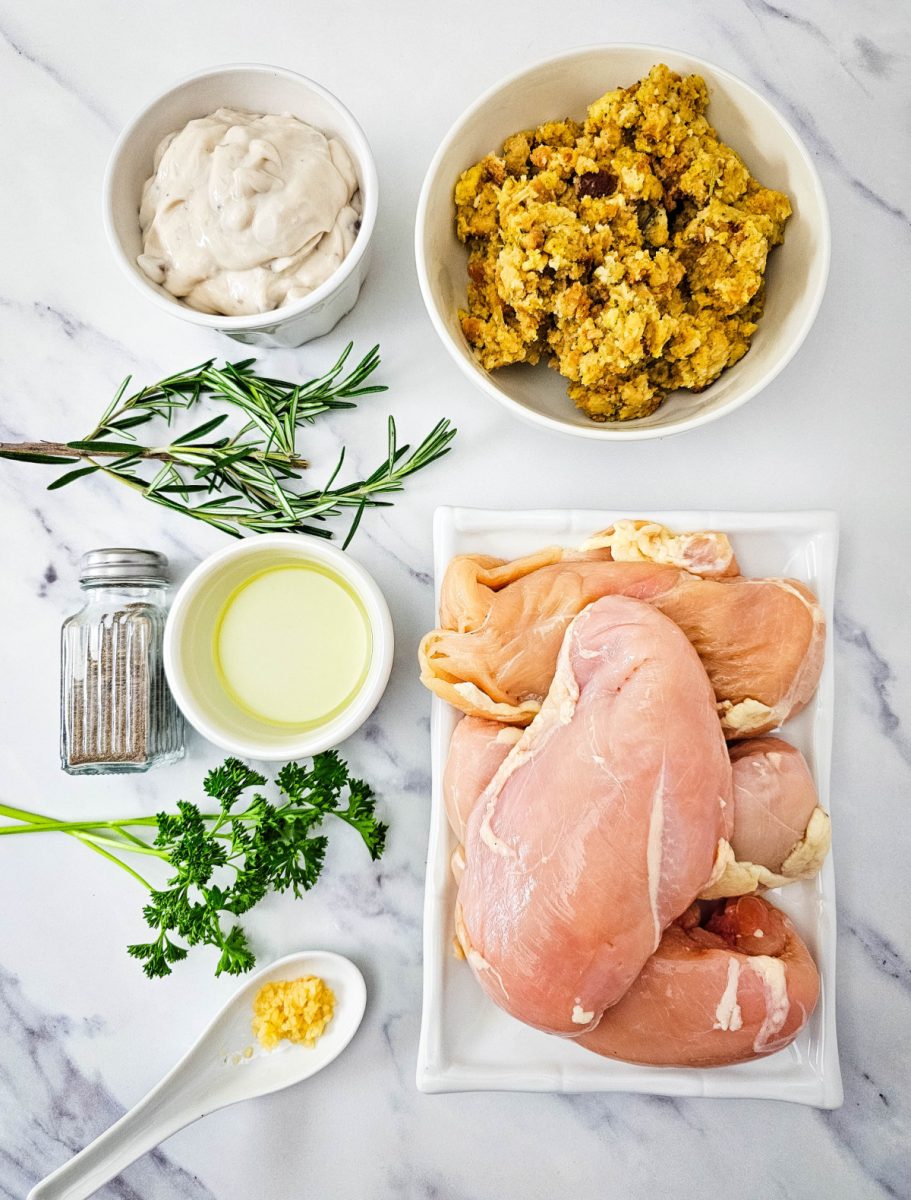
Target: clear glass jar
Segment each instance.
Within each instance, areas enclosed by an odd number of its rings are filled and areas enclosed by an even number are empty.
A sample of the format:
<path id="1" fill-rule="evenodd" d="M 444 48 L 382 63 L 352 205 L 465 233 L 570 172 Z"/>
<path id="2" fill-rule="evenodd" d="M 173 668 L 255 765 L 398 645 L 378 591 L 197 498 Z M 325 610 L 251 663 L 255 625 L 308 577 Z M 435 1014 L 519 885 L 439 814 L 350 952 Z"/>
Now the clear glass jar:
<path id="1" fill-rule="evenodd" d="M 166 683 L 162 652 L 168 582 L 166 557 L 156 552 L 129 548 L 111 548 L 87 552 L 80 561 L 80 583 L 86 594 L 83 607 L 63 623 L 61 642 L 61 763 L 69 774 L 137 773 L 183 757 L 183 722 Z"/>

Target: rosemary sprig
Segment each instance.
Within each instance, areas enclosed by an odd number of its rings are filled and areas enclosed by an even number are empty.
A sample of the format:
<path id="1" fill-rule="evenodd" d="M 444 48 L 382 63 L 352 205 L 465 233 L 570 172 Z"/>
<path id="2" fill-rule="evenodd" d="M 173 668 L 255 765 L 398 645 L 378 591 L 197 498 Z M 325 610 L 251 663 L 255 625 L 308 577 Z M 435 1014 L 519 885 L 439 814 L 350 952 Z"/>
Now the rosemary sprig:
<path id="1" fill-rule="evenodd" d="M 321 488 L 298 492 L 299 473 L 309 465 L 298 449 L 298 434 L 324 412 L 355 407 L 357 398 L 387 389 L 367 381 L 381 361 L 377 345 L 346 375 L 343 370 L 352 349 L 351 343 L 327 373 L 302 385 L 256 374 L 253 358 L 217 367 L 213 359 L 126 396 L 131 379 L 127 376 L 94 428 L 83 438 L 67 442 L 0 443 L 0 457 L 33 463 L 75 466 L 48 485 L 51 491 L 98 472 L 141 492 L 148 500 L 239 537 L 249 532 L 303 532 L 329 538 L 333 533 L 321 523 L 355 509 L 345 543 L 347 547 L 366 508 L 390 505 L 381 496 L 402 490 L 405 478 L 446 454 L 456 431 L 447 420 L 441 421 L 416 449 L 398 445 L 394 419 L 389 417 L 387 458 L 365 479 L 335 487 L 345 456 L 344 448 L 328 482 Z M 170 425 L 180 412 L 189 410 L 204 400 L 222 401 L 231 410 L 212 417 L 163 445 L 139 443 L 135 430 L 157 419 Z M 234 412 L 241 422 L 235 432 L 211 439 Z M 148 462 L 158 466 L 154 473 L 141 473 Z"/>

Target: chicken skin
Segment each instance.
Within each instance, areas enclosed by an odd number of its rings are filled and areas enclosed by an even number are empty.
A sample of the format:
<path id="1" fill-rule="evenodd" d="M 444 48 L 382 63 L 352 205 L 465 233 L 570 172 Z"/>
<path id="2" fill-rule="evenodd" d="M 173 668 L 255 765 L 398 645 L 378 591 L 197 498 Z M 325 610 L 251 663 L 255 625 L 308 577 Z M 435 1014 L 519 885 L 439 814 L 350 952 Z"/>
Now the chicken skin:
<path id="1" fill-rule="evenodd" d="M 527 725 L 539 710 L 553 678 L 558 651 L 567 626 L 580 611 L 604 595 L 624 595 L 650 603 L 679 625 L 696 649 L 711 680 L 726 737 L 756 736 L 775 728 L 804 707 L 816 689 L 823 661 L 825 625 L 818 601 L 802 583 L 787 579 L 703 578 L 667 562 L 615 561 L 609 548 L 573 551 L 552 548 L 512 562 L 464 555 L 453 560 L 445 576 L 440 607 L 441 627 L 426 635 L 419 650 L 423 682 L 438 696 L 468 714 L 512 724 Z"/>

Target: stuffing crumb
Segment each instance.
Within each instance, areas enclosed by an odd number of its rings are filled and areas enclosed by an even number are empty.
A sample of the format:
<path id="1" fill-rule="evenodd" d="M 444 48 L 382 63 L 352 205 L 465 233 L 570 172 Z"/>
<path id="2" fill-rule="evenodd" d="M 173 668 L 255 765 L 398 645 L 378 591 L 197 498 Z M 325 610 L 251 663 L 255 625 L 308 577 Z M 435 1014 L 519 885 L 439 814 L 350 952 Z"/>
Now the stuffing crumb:
<path id="1" fill-rule="evenodd" d="M 334 1012 L 335 998 L 332 991 L 320 977 L 306 976 L 291 980 L 275 981 L 264 984 L 255 997 L 253 1006 L 254 1016 L 252 1024 L 253 1030 L 264 1049 L 271 1050 L 283 1039 L 313 1047 L 331 1020 Z"/>
<path id="2" fill-rule="evenodd" d="M 459 315 L 464 334 L 484 369 L 544 359 L 567 379 L 569 396 L 593 421 L 619 421 L 648 416 L 676 388 L 700 392 L 747 352 L 764 304 L 764 275 L 769 251 L 782 241 L 791 206 L 788 197 L 757 182 L 737 152 L 722 142 L 706 117 L 709 90 L 700 75 L 681 76 L 658 64 L 637 84 L 608 92 L 589 107 L 585 121 L 551 121 L 507 138 L 500 155 L 490 153 L 460 176 L 454 191 L 457 236 L 468 246 L 468 304 Z"/>

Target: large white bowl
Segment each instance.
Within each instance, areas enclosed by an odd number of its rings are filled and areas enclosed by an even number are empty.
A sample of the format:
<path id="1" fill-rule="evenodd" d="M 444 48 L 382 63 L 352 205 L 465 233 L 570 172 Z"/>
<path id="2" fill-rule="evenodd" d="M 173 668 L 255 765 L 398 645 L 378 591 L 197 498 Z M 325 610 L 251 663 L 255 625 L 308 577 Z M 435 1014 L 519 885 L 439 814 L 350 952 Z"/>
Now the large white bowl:
<path id="1" fill-rule="evenodd" d="M 384 596 L 368 572 L 344 552 L 315 536 L 276 533 L 259 535 L 238 541 L 204 559 L 181 585 L 168 614 L 164 638 L 164 666 L 170 690 L 188 722 L 210 742 L 238 756 L 267 761 L 297 760 L 333 747 L 355 732 L 375 709 L 387 685 L 393 661 L 394 637 L 390 614 Z M 310 562 L 329 569 L 343 579 L 362 601 L 371 631 L 371 658 L 364 681 L 347 706 L 331 720 L 310 730 L 287 730 L 247 713 L 232 701 L 221 683 L 215 660 L 214 635 L 224 605 L 239 586 L 264 569 Z M 308 621 L 308 613 L 300 612 L 300 622 Z"/>
<path id="2" fill-rule="evenodd" d="M 349 110 L 327 90 L 307 77 L 276 67 L 251 63 L 213 67 L 193 75 L 153 99 L 124 129 L 111 152 L 103 188 L 103 214 L 106 233 L 118 263 L 144 295 L 173 316 L 224 333 L 243 343 L 264 347 L 295 347 L 329 332 L 355 305 L 368 268 L 370 243 L 377 215 L 378 183 L 374 161 L 364 132 Z M 363 209 L 360 227 L 354 245 L 338 269 L 308 296 L 266 313 L 238 317 L 199 313 L 151 281 L 136 263 L 142 250 L 139 210 L 143 185 L 152 173 L 154 150 L 165 135 L 182 128 L 189 120 L 207 115 L 223 106 L 259 113 L 288 113 L 345 143 L 357 171 Z"/>
<path id="3" fill-rule="evenodd" d="M 759 392 L 785 367 L 806 337 L 818 310 L 828 276 L 830 233 L 827 208 L 819 177 L 808 153 L 791 125 L 755 90 L 724 69 L 692 56 L 659 46 L 628 44 L 577 48 L 518 73 L 491 88 L 462 115 L 443 140 L 427 171 L 417 209 L 415 247 L 418 276 L 427 310 L 444 345 L 469 379 L 516 415 L 551 430 L 601 440 L 632 440 L 665 436 L 708 423 L 737 408 Z M 594 423 L 566 395 L 567 380 L 545 366 L 513 366 L 490 373 L 480 367 L 462 333 L 457 310 L 465 304 L 467 251 L 455 235 L 452 190 L 461 172 L 489 152 L 498 150 L 507 135 L 551 119 L 584 116 L 587 105 L 611 88 L 631 85 L 659 61 L 680 73 L 698 73 L 706 79 L 710 95 L 709 117 L 723 139 L 735 148 L 763 184 L 788 193 L 794 209 L 783 244 L 769 256 L 766 309 L 748 354 L 702 393 L 674 392 L 653 415 L 635 421 Z"/>

